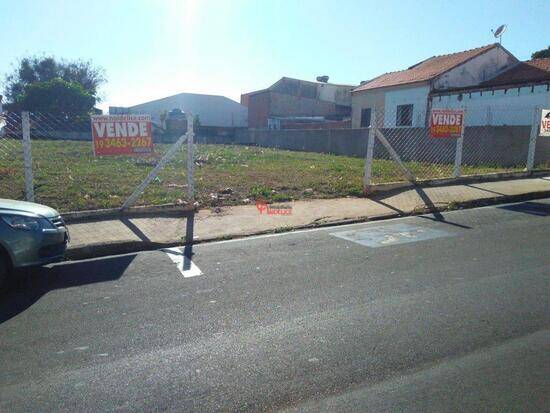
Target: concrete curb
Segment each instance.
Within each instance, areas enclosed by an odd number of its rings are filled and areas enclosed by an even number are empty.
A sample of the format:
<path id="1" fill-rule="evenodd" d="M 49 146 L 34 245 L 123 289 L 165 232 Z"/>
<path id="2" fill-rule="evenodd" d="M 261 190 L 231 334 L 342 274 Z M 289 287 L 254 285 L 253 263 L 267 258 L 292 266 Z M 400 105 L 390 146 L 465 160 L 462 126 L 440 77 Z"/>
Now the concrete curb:
<path id="1" fill-rule="evenodd" d="M 168 204 L 163 204 L 161 205 L 132 207 L 126 210 L 117 208 L 70 212 L 60 214 L 67 223 L 87 222 L 96 220 L 100 220 L 124 217 L 147 217 L 152 215 L 159 216 L 185 216 L 195 209 L 193 206 Z"/>
<path id="2" fill-rule="evenodd" d="M 550 197 L 550 191 L 538 191 L 515 195 L 504 195 L 481 199 L 453 203 L 452 208 L 448 205 L 441 207 L 430 207 L 426 205 L 422 210 L 385 213 L 373 216 L 364 216 L 311 223 L 307 224 L 261 231 L 257 231 L 244 234 L 232 234 L 221 236 L 214 236 L 196 240 L 193 244 L 197 244 L 234 239 L 241 239 L 253 236 L 278 233 L 291 232 L 295 230 L 335 226 L 349 224 L 376 221 L 401 217 L 419 215 L 432 212 L 440 212 L 460 209 L 464 209 L 537 199 Z M 185 245 L 183 238 L 166 242 L 127 241 L 91 244 L 67 249 L 66 259 L 70 260 L 79 260 L 114 255 L 140 252 Z"/>
<path id="3" fill-rule="evenodd" d="M 410 189 L 414 187 L 424 187 L 443 186 L 451 184 L 456 185 L 480 182 L 488 182 L 500 180 L 505 180 L 521 178 L 530 178 L 543 176 L 547 176 L 550 172 L 550 170 L 539 170 L 530 172 L 525 171 L 521 172 L 505 172 L 491 173 L 476 175 L 465 175 L 458 178 L 449 178 L 427 179 L 418 180 L 414 183 L 405 181 L 369 185 L 365 190 L 365 194 L 370 195 L 377 193 L 399 190 L 400 189 Z"/>

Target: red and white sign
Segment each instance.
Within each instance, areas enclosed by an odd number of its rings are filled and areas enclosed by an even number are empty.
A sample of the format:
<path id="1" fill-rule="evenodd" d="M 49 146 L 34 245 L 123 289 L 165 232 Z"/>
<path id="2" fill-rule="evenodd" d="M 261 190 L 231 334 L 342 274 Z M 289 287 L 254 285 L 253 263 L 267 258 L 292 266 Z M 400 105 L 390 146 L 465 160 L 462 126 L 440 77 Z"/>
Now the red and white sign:
<path id="1" fill-rule="evenodd" d="M 543 136 L 550 136 L 550 109 L 543 109 L 540 124 L 540 135 Z"/>
<path id="2" fill-rule="evenodd" d="M 128 115 L 91 115 L 91 121 L 94 155 L 98 156 L 119 155 L 143 155 L 152 154 L 154 150 L 153 143 L 151 115 Z"/>
<path id="3" fill-rule="evenodd" d="M 461 136 L 464 125 L 464 109 L 432 109 L 430 117 L 430 135 L 434 138 L 453 138 Z"/>

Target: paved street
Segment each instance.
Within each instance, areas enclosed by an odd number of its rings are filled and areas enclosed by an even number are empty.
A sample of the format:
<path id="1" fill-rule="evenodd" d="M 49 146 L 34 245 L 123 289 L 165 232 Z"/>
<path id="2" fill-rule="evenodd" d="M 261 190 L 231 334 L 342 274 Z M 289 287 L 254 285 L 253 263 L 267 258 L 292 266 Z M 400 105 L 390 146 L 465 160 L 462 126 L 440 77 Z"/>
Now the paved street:
<path id="1" fill-rule="evenodd" d="M 178 251 L 157 251 L 62 264 L 23 275 L 0 300 L 0 411 L 311 411 L 527 411 L 538 412 L 550 409 L 550 199 L 530 202 L 251 238 L 195 246 L 192 269 L 178 268 Z"/>

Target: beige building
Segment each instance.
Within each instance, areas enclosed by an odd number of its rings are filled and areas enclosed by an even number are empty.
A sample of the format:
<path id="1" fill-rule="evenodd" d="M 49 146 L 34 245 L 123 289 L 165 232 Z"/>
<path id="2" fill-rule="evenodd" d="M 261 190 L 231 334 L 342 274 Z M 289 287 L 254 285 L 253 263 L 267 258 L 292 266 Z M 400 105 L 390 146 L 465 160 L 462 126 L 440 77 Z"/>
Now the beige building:
<path id="1" fill-rule="evenodd" d="M 486 46 L 451 54 L 431 57 L 412 66 L 405 70 L 384 74 L 360 85 L 352 91 L 352 128 L 369 127 L 375 107 L 379 116 L 383 113 L 384 118 L 383 125 L 387 127 L 409 127 L 425 125 L 432 101 L 431 97 L 434 92 L 438 92 L 477 85 L 492 78 L 517 64 L 519 60 L 499 44 L 492 44 Z"/>

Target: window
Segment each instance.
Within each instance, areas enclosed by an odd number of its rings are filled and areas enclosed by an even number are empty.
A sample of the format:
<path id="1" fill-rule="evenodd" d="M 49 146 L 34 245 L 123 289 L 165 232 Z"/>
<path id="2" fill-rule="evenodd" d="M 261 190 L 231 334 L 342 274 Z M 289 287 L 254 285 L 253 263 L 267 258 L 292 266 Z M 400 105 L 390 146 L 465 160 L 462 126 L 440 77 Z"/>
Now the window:
<path id="1" fill-rule="evenodd" d="M 413 107 L 412 103 L 407 105 L 398 105 L 397 107 L 396 120 L 396 126 L 412 126 L 413 111 Z"/>
<path id="2" fill-rule="evenodd" d="M 365 109 L 362 109 L 361 112 L 361 118 L 360 127 L 370 127 L 371 125 L 371 109 L 369 108 Z"/>

